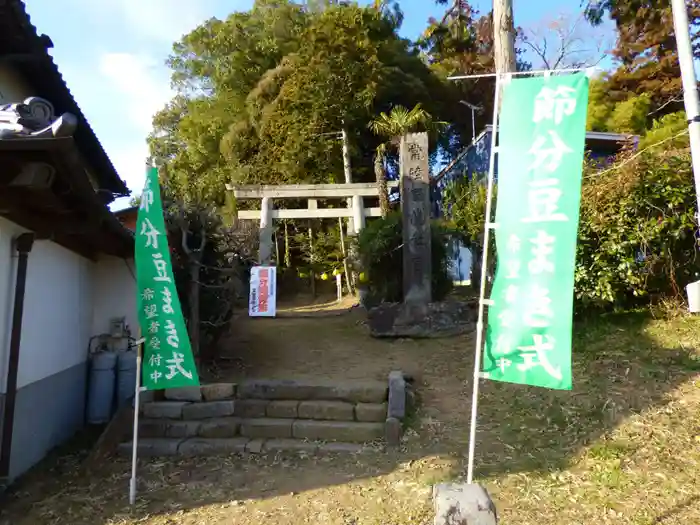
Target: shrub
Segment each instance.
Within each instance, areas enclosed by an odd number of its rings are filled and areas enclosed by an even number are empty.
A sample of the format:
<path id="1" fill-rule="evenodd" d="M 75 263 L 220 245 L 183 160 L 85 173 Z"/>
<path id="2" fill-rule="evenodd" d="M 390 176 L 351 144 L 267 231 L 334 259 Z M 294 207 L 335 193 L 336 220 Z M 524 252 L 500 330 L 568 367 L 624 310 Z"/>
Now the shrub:
<path id="1" fill-rule="evenodd" d="M 649 302 L 664 296 L 674 297 L 682 294 L 684 286 L 694 279 L 700 269 L 697 254 L 696 199 L 689 151 L 672 149 L 645 153 L 617 169 L 587 173 L 582 190 L 581 213 L 576 269 L 576 295 L 581 307 L 600 306 L 627 307 Z"/>
<path id="2" fill-rule="evenodd" d="M 184 204 L 167 199 L 164 208 L 174 276 L 184 316 L 191 334 L 190 306 L 193 291 L 192 264 L 199 266 L 199 277 L 194 284 L 199 286 L 199 322 L 200 328 L 199 349 L 200 357 L 206 360 L 216 357 L 217 342 L 227 333 L 237 299 L 245 300 L 247 283 L 257 244 L 257 234 L 243 229 L 225 226 L 215 210 L 190 204 Z"/>
<path id="3" fill-rule="evenodd" d="M 403 300 L 403 237 L 401 212 L 392 212 L 385 217 L 369 221 L 366 227 L 361 231 L 357 240 L 357 249 L 359 254 L 361 269 L 367 276 L 367 285 L 371 302 L 399 302 Z M 451 281 L 448 275 L 449 258 L 445 242 L 451 232 L 442 224 L 433 220 L 431 224 L 432 284 L 432 292 L 433 300 L 438 301 L 444 298 L 451 288 Z"/>

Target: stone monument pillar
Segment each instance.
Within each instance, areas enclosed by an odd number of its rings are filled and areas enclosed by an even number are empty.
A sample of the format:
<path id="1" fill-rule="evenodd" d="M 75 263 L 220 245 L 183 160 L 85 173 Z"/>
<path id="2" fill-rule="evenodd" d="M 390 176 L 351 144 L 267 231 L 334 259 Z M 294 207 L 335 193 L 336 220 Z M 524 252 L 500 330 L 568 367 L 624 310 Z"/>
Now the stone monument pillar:
<path id="1" fill-rule="evenodd" d="M 403 282 L 404 302 L 413 315 L 419 316 L 427 314 L 428 304 L 432 301 L 431 277 L 430 187 L 428 161 L 428 135 L 424 132 L 409 134 L 401 138 L 400 149 L 401 202 L 403 221 Z"/>

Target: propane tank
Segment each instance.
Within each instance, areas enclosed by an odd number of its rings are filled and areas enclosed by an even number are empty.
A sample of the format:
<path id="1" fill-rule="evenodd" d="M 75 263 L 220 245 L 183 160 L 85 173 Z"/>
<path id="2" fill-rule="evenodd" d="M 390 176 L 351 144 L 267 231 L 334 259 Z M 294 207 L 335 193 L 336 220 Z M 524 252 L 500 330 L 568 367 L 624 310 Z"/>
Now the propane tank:
<path id="1" fill-rule="evenodd" d="M 103 424 L 109 422 L 111 418 L 114 397 L 117 359 L 117 354 L 113 352 L 102 352 L 94 354 L 91 358 L 88 395 L 87 420 L 89 424 Z"/>
<path id="2" fill-rule="evenodd" d="M 119 354 L 118 358 L 117 373 L 117 409 L 129 404 L 135 393 L 137 366 L 137 353 L 134 351 L 127 351 Z"/>

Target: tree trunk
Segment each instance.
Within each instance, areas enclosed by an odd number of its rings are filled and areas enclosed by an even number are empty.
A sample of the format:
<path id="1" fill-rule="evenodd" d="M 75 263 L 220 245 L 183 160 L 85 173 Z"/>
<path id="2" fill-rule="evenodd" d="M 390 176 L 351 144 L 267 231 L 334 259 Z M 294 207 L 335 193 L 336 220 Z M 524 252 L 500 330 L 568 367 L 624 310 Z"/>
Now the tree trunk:
<path id="1" fill-rule="evenodd" d="M 192 347 L 193 355 L 201 359 L 200 350 L 200 309 L 199 305 L 200 287 L 200 265 L 198 260 L 193 257 L 190 261 L 190 276 L 189 307 L 190 305 L 189 325 L 188 329 Z"/>
<path id="2" fill-rule="evenodd" d="M 379 190 L 379 201 L 382 217 L 386 217 L 390 210 L 389 204 L 388 189 L 384 164 L 384 159 L 380 154 L 375 154 L 374 168 L 378 190 Z"/>
<path id="3" fill-rule="evenodd" d="M 493 15 L 494 41 L 494 49 L 496 72 L 512 72 L 516 71 L 515 41 L 515 33 L 512 0 L 494 0 Z"/>

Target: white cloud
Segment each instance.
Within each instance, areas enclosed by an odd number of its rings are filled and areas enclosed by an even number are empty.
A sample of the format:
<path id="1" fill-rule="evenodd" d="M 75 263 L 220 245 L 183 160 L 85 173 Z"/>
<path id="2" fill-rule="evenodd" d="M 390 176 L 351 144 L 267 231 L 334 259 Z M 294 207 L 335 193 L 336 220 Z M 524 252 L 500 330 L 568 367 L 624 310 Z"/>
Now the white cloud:
<path id="1" fill-rule="evenodd" d="M 172 43 L 196 27 L 213 14 L 215 10 L 215 2 L 211 0 L 111 0 L 118 2 L 119 7 L 129 23 L 133 27 L 141 33 L 145 35 Z"/>
<path id="2" fill-rule="evenodd" d="M 157 62 L 144 55 L 137 55 L 126 53 L 104 53 L 99 59 L 99 71 L 122 96 L 118 102 L 130 119 L 142 132 L 147 133 L 152 129 L 152 118 L 174 95 L 169 86 L 168 74 L 163 66 L 158 66 Z"/>
<path id="3" fill-rule="evenodd" d="M 146 162 L 148 155 L 148 147 L 144 140 L 141 145 L 135 144 L 121 150 L 117 150 L 110 156 L 113 163 L 118 172 L 127 183 L 131 190 L 137 193 L 141 192 L 142 187 L 145 176 Z"/>

